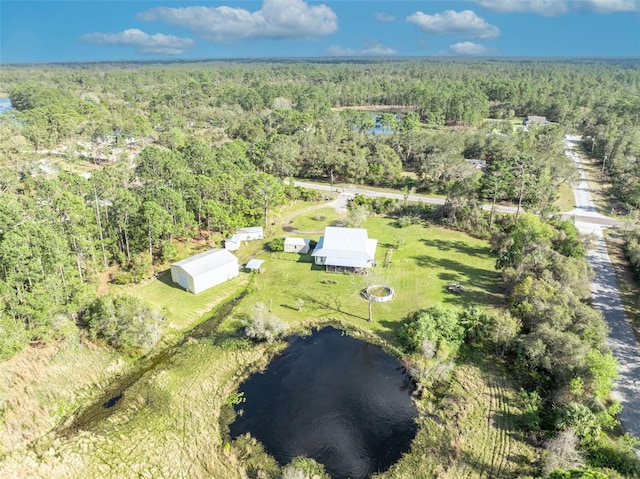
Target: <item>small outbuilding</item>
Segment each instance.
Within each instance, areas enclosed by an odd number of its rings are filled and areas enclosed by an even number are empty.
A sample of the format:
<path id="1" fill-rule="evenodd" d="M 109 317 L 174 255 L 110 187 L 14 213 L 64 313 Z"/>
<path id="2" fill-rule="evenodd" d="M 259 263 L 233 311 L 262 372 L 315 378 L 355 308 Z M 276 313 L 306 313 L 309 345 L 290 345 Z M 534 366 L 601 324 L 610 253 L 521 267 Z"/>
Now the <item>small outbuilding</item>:
<path id="1" fill-rule="evenodd" d="M 238 259 L 228 251 L 224 249 L 216 248 L 171 264 L 170 266 L 172 282 L 180 286 L 190 292 L 196 294 L 236 277 L 239 273 Z"/>
<path id="2" fill-rule="evenodd" d="M 251 271 L 256 271 L 260 272 L 263 264 L 264 260 L 255 259 L 251 259 L 246 265 L 245 268 Z"/>
<path id="3" fill-rule="evenodd" d="M 225 248 L 229 251 L 235 251 L 239 248 L 243 241 L 260 240 L 264 238 L 264 231 L 262 227 L 248 227 L 237 230 L 235 234 L 230 238 L 225 241 Z"/>
<path id="4" fill-rule="evenodd" d="M 284 242 L 284 252 L 298 253 L 303 254 L 307 254 L 310 249 L 310 239 L 299 238 L 287 237 Z"/>

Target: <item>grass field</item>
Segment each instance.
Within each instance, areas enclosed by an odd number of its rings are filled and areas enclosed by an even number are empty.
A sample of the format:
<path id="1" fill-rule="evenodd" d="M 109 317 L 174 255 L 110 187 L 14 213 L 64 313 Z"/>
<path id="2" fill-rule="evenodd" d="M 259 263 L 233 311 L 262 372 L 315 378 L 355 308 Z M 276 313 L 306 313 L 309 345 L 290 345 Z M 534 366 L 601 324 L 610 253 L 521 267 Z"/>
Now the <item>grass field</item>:
<path id="1" fill-rule="evenodd" d="M 99 388 L 107 383 L 113 376 L 125 370 L 128 366 L 128 362 L 111 350 L 87 343 L 76 338 L 45 346 L 29 347 L 9 360 L 0 363 L 0 467 L 2 456 L 41 436 L 76 409 L 94 398 Z M 5 477 L 0 471 L 0 477 Z"/>
<path id="2" fill-rule="evenodd" d="M 169 340 L 192 328 L 197 320 L 233 294 L 244 288 L 249 280 L 249 275 L 241 272 L 238 277 L 196 295 L 190 293 L 172 283 L 170 270 L 166 270 L 159 274 L 157 279 L 150 280 L 140 285 L 136 285 L 127 289 L 127 293 L 138 297 L 166 311 L 167 322 L 163 325 L 163 332 L 165 339 Z"/>
<path id="3" fill-rule="evenodd" d="M 237 279 L 195 296 L 171 285 L 168 272 L 153 280 L 126 291 L 167 309 L 170 338 L 193 326 L 207 311 L 248 283 L 250 291 L 210 338 L 188 340 L 167 363 L 148 372 L 123 395 L 110 417 L 86 431 L 80 431 L 70 436 L 39 432 L 39 439 L 0 458 L 0 477 L 97 477 L 106 478 L 175 477 L 230 479 L 251 477 L 280 478 L 278 467 L 253 440 L 245 439 L 226 444 L 224 424 L 233 417 L 227 398 L 250 372 L 264 365 L 284 344 L 253 345 L 240 337 L 239 322 L 260 301 L 297 329 L 336 319 L 368 334 L 376 334 L 386 342 L 395 343 L 395 330 L 408 313 L 440 302 L 460 309 L 472 305 L 493 308 L 502 302 L 496 286 L 497 276 L 488 243 L 455 231 L 417 224 L 399 230 L 386 218 L 369 218 L 364 225 L 370 237 L 378 239 L 377 262 L 383 263 L 387 250 L 398 241 L 402 244 L 393 254 L 390 267 L 377 266 L 373 275 L 396 290 L 396 298 L 387 303 L 373 303 L 374 323 L 367 322 L 367 302 L 358 295 L 364 276 L 331 274 L 312 264 L 309 255 L 267 252 L 262 241 L 249 242 L 237 252 L 241 264 L 252 258 L 266 259 L 262 273 L 241 273 Z M 520 412 L 516 406 L 517 384 L 507 379 L 507 372 L 501 365 L 478 358 L 460 363 L 451 386 L 438 400 L 424 399 L 418 401 L 420 430 L 409 453 L 381 478 L 447 477 L 518 477 L 530 472 L 536 452 L 518 433 L 516 423 Z M 293 224 L 319 232 L 338 217 L 334 210 L 327 210 L 323 221 L 309 217 L 324 213 L 322 208 L 309 212 L 303 209 Z M 94 360 L 77 357 L 85 365 L 69 366 L 87 379 L 99 369 L 114 366 L 101 354 Z M 444 285 L 455 280 L 467 288 L 463 294 L 447 293 Z M 296 306 L 297 299 L 305 300 L 301 312 Z"/>
<path id="4" fill-rule="evenodd" d="M 439 303 L 443 303 L 462 308 L 474 305 L 493 307 L 501 301 L 496 288 L 497 276 L 488 243 L 459 232 L 415 224 L 406 228 L 399 229 L 392 226 L 392 220 L 381 218 L 370 218 L 363 226 L 368 229 L 369 237 L 378 239 L 377 261 L 380 265 L 371 272 L 379 281 L 394 288 L 397 297 L 390 302 L 373 304 L 374 323 L 368 325 L 368 303 L 358 295 L 368 278 L 358 275 L 326 273 L 323 267 L 312 264 L 310 255 L 301 255 L 290 253 L 266 253 L 263 272 L 257 275 L 250 294 L 236 310 L 236 316 L 240 318 L 250 314 L 254 305 L 260 302 L 270 307 L 275 315 L 291 323 L 302 321 L 332 318 L 353 323 L 358 326 L 373 330 L 390 341 L 400 321 L 410 312 Z M 386 252 L 393 244 L 396 237 L 401 237 L 405 244 L 393 252 L 391 266 L 382 268 Z M 446 292 L 445 285 L 455 280 L 465 287 L 465 293 L 459 294 Z M 301 312 L 295 302 L 300 299 L 305 302 Z"/>
<path id="5" fill-rule="evenodd" d="M 562 212 L 572 211 L 575 207 L 575 197 L 572 189 L 570 185 L 565 183 L 560 186 L 559 193 L 559 198 L 555 201 L 554 205 L 558 207 L 561 213 Z"/>
<path id="6" fill-rule="evenodd" d="M 290 226 L 294 229 L 300 232 L 308 232 L 321 233 L 324 229 L 325 226 L 339 220 L 341 217 L 335 209 L 330 207 L 322 207 L 299 215 L 291 221 Z"/>

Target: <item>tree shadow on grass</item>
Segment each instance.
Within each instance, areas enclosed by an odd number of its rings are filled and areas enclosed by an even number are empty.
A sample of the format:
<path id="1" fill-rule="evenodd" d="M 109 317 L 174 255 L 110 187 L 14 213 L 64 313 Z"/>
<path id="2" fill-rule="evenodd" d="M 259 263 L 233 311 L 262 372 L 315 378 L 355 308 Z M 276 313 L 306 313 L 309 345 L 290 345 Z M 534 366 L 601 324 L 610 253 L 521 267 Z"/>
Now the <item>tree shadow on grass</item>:
<path id="1" fill-rule="evenodd" d="M 449 293 L 444 297 L 443 302 L 453 304 L 461 304 L 466 307 L 477 303 L 494 304 L 500 301 L 497 284 L 498 284 L 498 277 L 496 273 L 464 264 L 460 262 L 446 258 L 436 258 L 426 255 L 412 256 L 418 266 L 427 269 L 436 269 L 445 270 L 438 273 L 437 277 L 444 282 L 457 282 L 464 286 L 465 291 L 461 293 Z"/>
<path id="2" fill-rule="evenodd" d="M 489 246 L 474 246 L 459 240 L 454 241 L 450 240 L 434 239 L 422 239 L 419 241 L 428 247 L 435 248 L 442 251 L 456 251 L 467 255 L 476 257 L 481 256 L 491 256 L 491 250 Z"/>
<path id="3" fill-rule="evenodd" d="M 308 304 L 312 304 L 341 315 L 354 318 L 367 320 L 368 318 L 359 316 L 345 311 L 341 308 L 341 304 L 340 300 L 336 297 L 332 297 L 325 299 L 321 299 L 314 297 L 307 293 L 303 293 L 298 296 L 302 299 Z M 325 315 L 323 313 L 321 316 Z"/>

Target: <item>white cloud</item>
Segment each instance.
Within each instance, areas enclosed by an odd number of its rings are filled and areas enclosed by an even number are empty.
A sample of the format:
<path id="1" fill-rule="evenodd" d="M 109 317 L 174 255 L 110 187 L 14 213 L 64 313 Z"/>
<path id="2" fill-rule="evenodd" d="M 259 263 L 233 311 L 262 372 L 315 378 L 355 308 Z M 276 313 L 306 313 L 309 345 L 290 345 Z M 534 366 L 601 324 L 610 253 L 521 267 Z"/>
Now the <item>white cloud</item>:
<path id="1" fill-rule="evenodd" d="M 193 39 L 177 37 L 172 35 L 159 34 L 150 35 L 138 29 L 129 29 L 115 34 L 103 33 L 94 33 L 83 35 L 79 39 L 88 43 L 99 45 L 122 45 L 134 47 L 139 53 L 148 54 L 165 54 L 176 55 L 184 53 L 187 49 L 192 47 L 196 44 Z"/>
<path id="2" fill-rule="evenodd" d="M 578 10 L 586 10 L 593 11 L 597 13 L 605 13 L 635 11 L 640 11 L 640 0 L 475 0 L 479 5 L 490 10 L 498 12 L 512 12 L 519 13 L 530 12 L 547 16 L 555 16 L 564 14 Z"/>
<path id="3" fill-rule="evenodd" d="M 461 42 L 450 45 L 447 53 L 454 55 L 486 55 L 491 53 L 495 53 L 495 50 L 473 42 L 465 41 L 466 42 Z"/>
<path id="4" fill-rule="evenodd" d="M 335 45 L 330 46 L 327 50 L 327 54 L 331 56 L 381 56 L 394 55 L 397 53 L 393 48 L 386 47 L 379 43 L 374 41 L 366 42 L 363 49 L 358 49 L 346 48 Z"/>
<path id="5" fill-rule="evenodd" d="M 566 1 L 562 0 L 476 0 L 481 6 L 490 10 L 500 12 L 512 12 L 519 13 L 530 12 L 548 16 L 554 16 L 561 15 L 569 11 Z"/>
<path id="6" fill-rule="evenodd" d="M 137 19 L 147 21 L 162 21 L 175 26 L 188 28 L 201 38 L 214 42 L 232 42 L 244 39 L 255 38 L 282 39 L 303 39 L 316 38 L 333 33 L 338 30 L 337 16 L 327 5 L 310 6 L 302 0 L 264 0 L 261 10 L 250 12 L 244 9 L 225 6 L 216 7 L 194 6 L 180 8 L 158 7 L 139 13 Z"/>
<path id="7" fill-rule="evenodd" d="M 394 22 L 396 19 L 396 17 L 382 12 L 376 12 L 374 13 L 374 17 L 377 21 L 384 22 Z"/>
<path id="8" fill-rule="evenodd" d="M 590 10 L 600 13 L 625 12 L 636 11 L 640 11 L 640 1 L 636 0 L 581 0 L 583 1 L 576 4 L 579 5 Z"/>
<path id="9" fill-rule="evenodd" d="M 418 25 L 423 32 L 446 35 L 456 35 L 461 37 L 476 38 L 492 38 L 496 37 L 500 34 L 500 30 L 496 27 L 490 24 L 470 10 L 466 10 L 459 12 L 452 10 L 447 10 L 442 13 L 437 13 L 433 15 L 429 15 L 419 11 L 407 17 L 406 21 Z"/>

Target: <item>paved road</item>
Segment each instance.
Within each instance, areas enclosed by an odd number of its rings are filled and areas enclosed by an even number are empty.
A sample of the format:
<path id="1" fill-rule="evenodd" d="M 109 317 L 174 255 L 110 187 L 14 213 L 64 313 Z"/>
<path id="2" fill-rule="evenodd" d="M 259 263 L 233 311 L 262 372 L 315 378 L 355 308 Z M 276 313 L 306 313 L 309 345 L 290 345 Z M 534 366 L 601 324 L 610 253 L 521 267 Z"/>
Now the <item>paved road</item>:
<path id="1" fill-rule="evenodd" d="M 353 197 L 358 194 L 370 197 L 382 197 L 400 200 L 404 200 L 404 195 L 400 193 L 395 193 L 392 191 L 377 191 L 351 185 L 346 187 L 332 187 L 323 183 L 303 182 L 297 181 L 293 184 L 297 186 L 328 192 L 332 191 L 339 192 L 341 197 L 348 199 Z M 408 196 L 407 200 L 413 202 L 420 202 L 441 205 L 445 203 L 445 199 L 423 195 L 414 195 Z M 496 205 L 496 211 L 507 213 L 515 213 L 518 208 L 505 206 Z M 491 211 L 491 205 L 483 205 L 482 208 L 487 211 Z"/>
<path id="2" fill-rule="evenodd" d="M 581 138 L 567 136 L 565 154 L 576 162 L 581 175 L 581 182 L 574 189 L 576 208 L 569 213 L 576 217 L 576 225 L 583 234 L 593 234 L 596 239 L 592 248 L 587 252 L 587 259 L 594 271 L 594 278 L 591 284 L 591 289 L 594 307 L 602 312 L 610 330 L 608 344 L 618 363 L 618 377 L 614 384 L 613 396 L 620 401 L 623 407 L 620 418 L 624 430 L 640 438 L 640 354 L 634 334 L 625 312 L 623 304 L 618 291 L 615 274 L 609 257 L 602 230 L 610 226 L 620 226 L 621 222 L 610 219 L 598 213 L 593 203 L 576 147 Z M 640 456 L 640 448 L 637 450 Z"/>
<path id="3" fill-rule="evenodd" d="M 566 146 L 565 154 L 575 162 L 580 173 L 581 181 L 574 189 L 576 208 L 569 212 L 563 213 L 564 217 L 572 217 L 576 225 L 583 234 L 593 234 L 596 239 L 592 248 L 587 252 L 587 259 L 594 271 L 594 278 L 591 285 L 594 307 L 601 311 L 610 329 L 608 344 L 619 365 L 618 370 L 619 374 L 614 386 L 613 396 L 620 401 L 623 407 L 620 418 L 624 430 L 640 438 L 640 354 L 634 334 L 625 313 L 622 301 L 618 292 L 615 274 L 609 258 L 602 230 L 611 227 L 622 227 L 626 223 L 612 219 L 598 213 L 593 202 L 577 147 L 582 138 L 567 135 L 565 139 Z M 404 195 L 385 191 L 375 191 L 353 186 L 336 188 L 325 184 L 296 181 L 295 185 L 323 191 L 339 191 L 340 195 L 336 201 L 345 207 L 347 200 L 358 194 L 373 197 L 383 197 L 404 200 Z M 445 200 L 421 195 L 410 195 L 408 201 L 436 204 L 444 204 Z M 516 208 L 497 206 L 497 211 L 515 214 Z M 492 205 L 483 205 L 483 209 L 490 210 Z M 637 450 L 640 456 L 640 446 Z"/>

